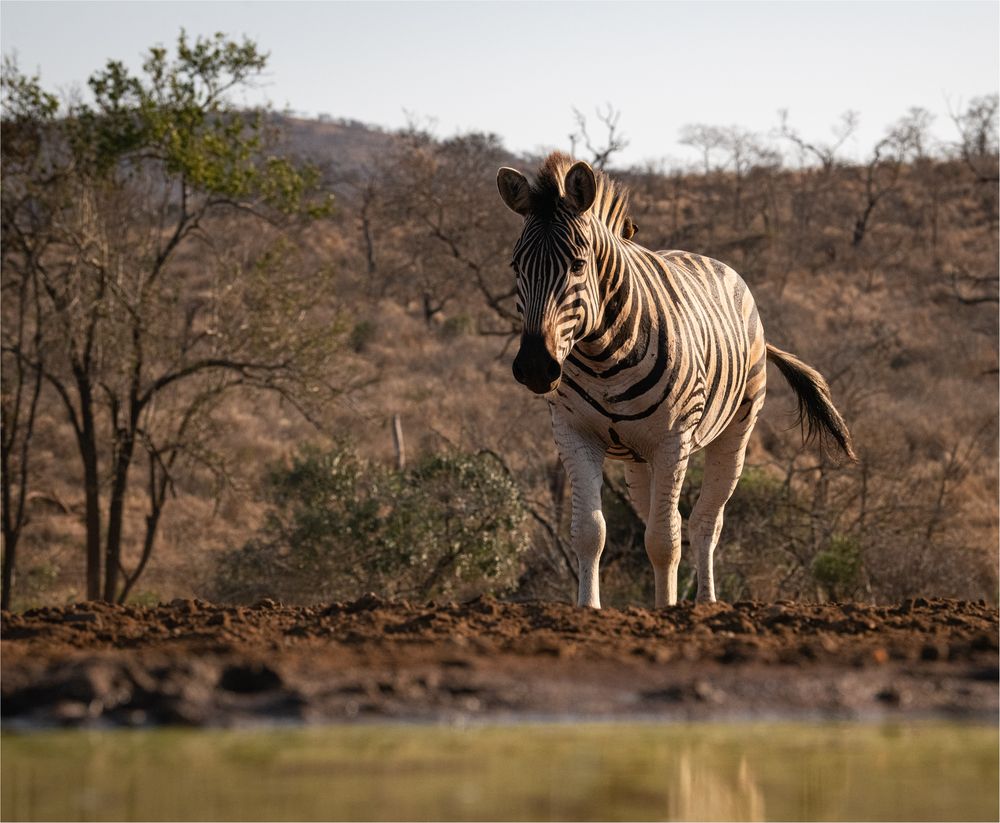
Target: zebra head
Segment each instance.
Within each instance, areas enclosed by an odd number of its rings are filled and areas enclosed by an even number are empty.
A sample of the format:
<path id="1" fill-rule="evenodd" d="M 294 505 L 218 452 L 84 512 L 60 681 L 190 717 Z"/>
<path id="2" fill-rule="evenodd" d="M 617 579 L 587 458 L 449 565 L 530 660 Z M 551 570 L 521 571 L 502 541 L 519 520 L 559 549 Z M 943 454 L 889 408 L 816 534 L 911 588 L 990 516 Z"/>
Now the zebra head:
<path id="1" fill-rule="evenodd" d="M 506 167 L 499 169 L 497 181 L 501 197 L 509 208 L 524 217 L 522 232 L 514 248 L 512 263 L 516 276 L 517 309 L 523 320 L 520 348 L 512 367 L 514 378 L 535 393 L 543 394 L 556 390 L 561 379 L 563 363 L 577 340 L 589 333 L 594 313 L 591 309 L 597 296 L 595 265 L 589 212 L 597 194 L 597 180 L 591 167 L 585 161 L 570 165 L 565 155 L 553 155 L 540 172 L 536 185 L 532 186 L 520 172 Z"/>

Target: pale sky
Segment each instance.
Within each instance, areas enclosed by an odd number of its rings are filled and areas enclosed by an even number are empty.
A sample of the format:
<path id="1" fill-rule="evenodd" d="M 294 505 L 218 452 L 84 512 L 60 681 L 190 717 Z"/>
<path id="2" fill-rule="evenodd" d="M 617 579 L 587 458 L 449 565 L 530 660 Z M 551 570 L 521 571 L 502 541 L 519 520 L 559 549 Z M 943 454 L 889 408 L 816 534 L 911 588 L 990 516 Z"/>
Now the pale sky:
<path id="1" fill-rule="evenodd" d="M 1000 69 L 1000 2 L 978 2 L 262 2 L 56 2 L 3 0 L 0 4 L 0 44 L 5 55 L 16 54 L 21 71 L 39 72 L 47 88 L 84 88 L 86 77 L 113 57 L 136 69 L 150 45 L 173 45 L 182 26 L 192 35 L 219 32 L 252 38 L 271 55 L 265 81 L 245 102 L 267 101 L 310 115 L 325 113 L 394 128 L 405 125 L 408 114 L 435 119 L 439 136 L 473 130 L 497 132 L 515 152 L 567 146 L 574 106 L 589 114 L 609 102 L 621 112 L 621 127 L 632 142 L 620 161 L 633 163 L 664 158 L 694 160 L 696 155 L 678 143 L 678 130 L 687 123 L 734 124 L 766 134 L 778 124 L 777 110 L 788 108 L 791 122 L 808 138 L 825 140 L 842 111 L 859 111 L 862 129 L 845 151 L 856 156 L 868 150 L 890 123 L 917 105 L 936 114 L 935 134 L 946 140 L 955 138 L 947 108 L 957 109 L 974 96 L 997 92 Z"/>

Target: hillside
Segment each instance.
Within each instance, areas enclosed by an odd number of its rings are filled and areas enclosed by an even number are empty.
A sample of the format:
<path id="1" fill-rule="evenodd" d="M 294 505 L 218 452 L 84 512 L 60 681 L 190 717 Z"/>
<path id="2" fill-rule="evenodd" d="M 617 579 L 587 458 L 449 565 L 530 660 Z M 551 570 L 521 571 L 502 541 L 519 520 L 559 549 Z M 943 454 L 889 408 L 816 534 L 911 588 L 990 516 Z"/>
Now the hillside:
<path id="1" fill-rule="evenodd" d="M 770 375 L 769 398 L 748 454 L 748 471 L 730 506 L 717 564 L 722 595 L 730 599 L 864 599 L 883 603 L 914 595 L 997 599 L 997 180 L 976 178 L 962 158 L 901 155 L 894 165 L 787 168 L 771 164 L 703 173 L 624 171 L 641 242 L 651 248 L 682 248 L 717 258 L 739 270 L 756 297 L 769 341 L 800 356 L 828 377 L 837 403 L 853 431 L 861 464 L 837 468 L 800 443 L 791 394 L 776 373 Z M 389 134 L 356 123 L 284 120 L 287 150 L 322 164 L 336 197 L 333 213 L 300 235 L 301 272 L 325 273 L 302 286 L 323 304 L 337 351 L 328 364 L 332 382 L 353 387 L 307 420 L 279 396 L 264 392 L 232 397 L 213 411 L 213 453 L 224 456 L 223 474 L 194 465 L 175 476 L 155 551 L 131 598 L 140 603 L 216 594 L 219 556 L 253 537 L 269 508 L 261 487 L 266 468 L 308 444 L 346 443 L 363 457 L 389 466 L 395 459 L 392 418 L 399 415 L 409 461 L 446 449 L 497 454 L 518 484 L 531 515 L 524 524 L 530 545 L 506 596 L 569 599 L 575 584 L 564 554 L 568 543 L 568 496 L 553 448 L 545 402 L 514 383 L 509 368 L 516 349 L 508 260 L 519 224 L 496 197 L 495 170 L 510 163 L 529 172 L 533 161 L 515 158 L 494 138 L 477 134 L 441 140 L 420 132 Z M 19 550 L 16 608 L 81 600 L 83 579 L 81 473 L 66 416 L 48 390 L 42 392 L 25 532 Z M 636 518 L 623 497 L 620 465 L 607 466 L 609 541 L 603 563 L 607 603 L 643 603 L 650 586 Z M 131 569 L 138 560 L 146 503 L 141 491 L 127 501 L 125 562 Z M 206 246 L 193 245 L 180 260 L 178 277 L 201 283 Z M 253 231 L 237 216 L 212 228 L 236 233 Z M 472 585 L 455 596 L 478 594 Z"/>

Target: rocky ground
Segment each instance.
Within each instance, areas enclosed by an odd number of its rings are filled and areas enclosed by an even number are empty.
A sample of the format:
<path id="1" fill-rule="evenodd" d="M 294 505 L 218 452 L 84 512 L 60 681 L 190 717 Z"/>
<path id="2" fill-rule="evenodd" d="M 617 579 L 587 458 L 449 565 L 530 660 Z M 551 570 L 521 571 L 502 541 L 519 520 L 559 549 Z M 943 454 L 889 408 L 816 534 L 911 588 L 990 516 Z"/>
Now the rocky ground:
<path id="1" fill-rule="evenodd" d="M 914 599 L 889 608 L 852 604 L 754 603 L 683 605 L 662 611 L 634 608 L 590 611 L 555 603 L 507 603 L 485 598 L 461 604 L 385 602 L 369 594 L 354 602 L 294 608 L 264 601 L 252 607 L 228 607 L 186 600 L 150 608 L 89 603 L 2 614 L 2 711 L 7 724 L 224 725 L 257 721 L 427 720 L 648 716 L 662 719 L 907 717 L 943 715 L 995 722 L 998 714 L 998 610 L 983 603 Z"/>

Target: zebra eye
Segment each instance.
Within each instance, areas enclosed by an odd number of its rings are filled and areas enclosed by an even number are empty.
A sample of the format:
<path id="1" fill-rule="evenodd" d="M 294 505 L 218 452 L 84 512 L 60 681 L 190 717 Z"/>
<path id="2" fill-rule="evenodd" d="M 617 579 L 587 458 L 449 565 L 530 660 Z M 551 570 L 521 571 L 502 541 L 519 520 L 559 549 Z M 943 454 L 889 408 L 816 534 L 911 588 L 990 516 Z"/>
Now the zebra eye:
<path id="1" fill-rule="evenodd" d="M 582 259 L 576 259 L 571 262 L 570 270 L 575 273 L 581 272 L 586 265 L 586 261 Z"/>

